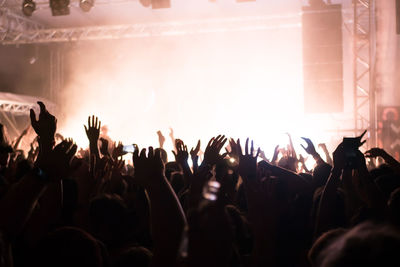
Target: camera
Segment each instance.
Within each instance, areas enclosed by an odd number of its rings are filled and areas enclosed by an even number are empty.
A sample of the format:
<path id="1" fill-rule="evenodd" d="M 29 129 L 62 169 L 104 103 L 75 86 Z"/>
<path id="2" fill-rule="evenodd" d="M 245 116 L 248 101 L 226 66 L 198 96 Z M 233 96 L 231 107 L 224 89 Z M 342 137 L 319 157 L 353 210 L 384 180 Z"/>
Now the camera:
<path id="1" fill-rule="evenodd" d="M 358 138 L 344 137 L 342 142 L 344 150 L 345 159 L 346 161 L 345 168 L 352 169 L 358 168 L 357 167 L 357 153 L 359 146 L 359 140 Z"/>

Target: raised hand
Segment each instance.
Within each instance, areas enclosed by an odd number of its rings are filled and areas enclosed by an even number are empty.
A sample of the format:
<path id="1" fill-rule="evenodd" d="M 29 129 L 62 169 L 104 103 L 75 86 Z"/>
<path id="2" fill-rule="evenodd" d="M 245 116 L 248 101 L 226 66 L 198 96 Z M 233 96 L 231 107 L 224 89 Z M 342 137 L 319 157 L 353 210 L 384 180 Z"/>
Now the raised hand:
<path id="1" fill-rule="evenodd" d="M 171 140 L 174 147 L 174 149 L 176 149 L 175 146 L 175 140 L 173 127 L 172 129 L 170 126 L 169 131 L 170 129 L 169 135 Z"/>
<path id="2" fill-rule="evenodd" d="M 289 139 L 289 149 L 288 147 L 289 152 L 289 156 L 293 158 L 297 158 L 297 157 L 293 143 L 292 138 L 290 134 L 291 133 L 286 133 Z"/>
<path id="3" fill-rule="evenodd" d="M 165 138 L 160 130 L 158 131 L 157 132 L 157 133 L 159 141 L 159 147 L 162 148 L 163 148 L 163 146 L 165 142 Z"/>
<path id="4" fill-rule="evenodd" d="M 331 171 L 336 171 L 341 173 L 341 171 L 345 168 L 346 164 L 346 159 L 344 147 L 342 142 L 341 144 L 338 145 L 338 146 L 333 153 L 333 170 Z"/>
<path id="5" fill-rule="evenodd" d="M 222 148 L 226 142 L 227 140 L 224 135 L 218 135 L 217 137 L 213 137 L 209 142 L 204 153 L 204 161 L 202 161 L 206 164 L 214 165 L 219 161 L 223 159 L 227 154 L 228 153 L 225 153 L 221 155 L 219 154 Z"/>
<path id="6" fill-rule="evenodd" d="M 326 157 L 326 160 L 328 164 L 333 165 L 333 161 L 331 156 L 329 152 L 325 143 L 322 143 L 317 146 L 320 147 L 323 151 Z"/>
<path id="7" fill-rule="evenodd" d="M 370 158 L 383 157 L 387 155 L 387 153 L 384 149 L 378 148 L 373 148 L 365 152 L 365 156 Z"/>
<path id="8" fill-rule="evenodd" d="M 156 185 L 160 178 L 164 178 L 164 165 L 162 161 L 160 153 L 154 153 L 153 147 L 149 147 L 147 155 L 146 154 L 146 149 L 142 149 L 139 155 L 139 149 L 137 146 L 133 155 L 133 161 L 135 169 L 135 178 L 142 186 L 147 187 L 154 185 Z"/>
<path id="9" fill-rule="evenodd" d="M 257 153 L 254 155 L 255 151 L 254 150 L 253 140 L 251 143 L 250 152 L 248 148 L 249 142 L 249 138 L 247 138 L 246 141 L 244 154 L 242 154 L 242 149 L 240 144 L 240 140 L 238 138 L 237 145 L 237 150 L 239 154 L 239 166 L 238 170 L 240 175 L 243 179 L 243 180 L 246 184 L 248 181 L 255 180 L 257 173 L 257 159 L 260 152 L 260 148 L 257 149 Z"/>
<path id="10" fill-rule="evenodd" d="M 400 174 L 400 163 L 383 149 L 379 148 L 373 148 L 365 152 L 365 156 L 369 158 L 371 158 L 382 157 L 386 164 L 387 164 L 396 172 L 394 173 Z"/>
<path id="11" fill-rule="evenodd" d="M 259 153 L 260 158 L 267 162 L 269 162 L 268 158 L 266 156 L 264 151 L 262 150 L 260 150 L 260 155 Z"/>
<path id="12" fill-rule="evenodd" d="M 105 156 L 110 156 L 110 154 L 108 150 L 108 144 L 109 144 L 107 139 L 101 138 L 100 139 L 101 143 L 100 150 L 101 154 Z"/>
<path id="13" fill-rule="evenodd" d="M 191 148 L 190 153 L 190 155 L 193 161 L 195 160 L 197 161 L 199 156 L 198 155 L 198 154 L 200 150 L 200 145 L 201 143 L 199 139 L 195 148 Z"/>
<path id="14" fill-rule="evenodd" d="M 274 150 L 273 159 L 272 157 L 271 163 L 274 164 L 275 164 L 278 158 L 280 152 L 280 148 L 279 145 L 277 145 Z"/>
<path id="15" fill-rule="evenodd" d="M 88 126 L 84 125 L 85 130 L 88 138 L 91 143 L 97 142 L 99 138 L 101 125 L 101 121 L 98 120 L 98 117 L 96 117 L 93 115 L 90 117 L 89 115 L 88 120 Z"/>
<path id="16" fill-rule="evenodd" d="M 229 141 L 230 152 L 226 147 L 225 149 L 229 156 L 230 157 L 236 160 L 236 161 L 239 160 L 239 154 L 237 150 L 237 144 L 233 138 L 230 138 Z"/>
<path id="17" fill-rule="evenodd" d="M 365 130 L 360 136 L 356 137 L 356 138 L 358 142 L 358 147 L 361 147 L 366 141 L 367 140 L 361 141 L 365 134 L 366 134 L 367 130 Z"/>
<path id="18" fill-rule="evenodd" d="M 50 114 L 47 110 L 43 102 L 37 101 L 38 105 L 40 106 L 40 111 L 39 118 L 37 121 L 35 111 L 32 109 L 30 109 L 30 117 L 32 126 L 35 131 L 39 137 L 42 143 L 43 141 L 48 142 L 54 142 L 54 135 L 56 131 L 56 128 L 57 120 L 54 115 Z"/>
<path id="19" fill-rule="evenodd" d="M 38 161 L 34 164 L 38 167 L 52 180 L 58 180 L 64 178 L 68 174 L 69 168 L 71 161 L 77 150 L 77 144 L 73 143 L 72 139 L 68 139 L 63 141 L 52 149 L 49 153 L 37 160 Z"/>
<path id="20" fill-rule="evenodd" d="M 301 145 L 306 152 L 311 155 L 314 156 L 317 154 L 316 150 L 314 145 L 310 139 L 305 137 L 300 137 L 307 143 L 307 147 L 306 147 L 301 144 Z"/>
<path id="21" fill-rule="evenodd" d="M 182 140 L 178 139 L 176 139 L 175 143 L 176 151 L 177 152 L 173 151 L 171 152 L 174 154 L 176 161 L 177 162 L 182 166 L 186 164 L 187 164 L 189 154 L 188 153 L 187 147 Z"/>
<path id="22" fill-rule="evenodd" d="M 115 161 L 118 157 L 124 156 L 123 155 L 127 154 L 127 153 L 123 151 L 123 146 L 122 142 L 118 142 L 118 146 L 116 142 L 114 142 L 114 148 L 112 152 L 112 157 Z"/>

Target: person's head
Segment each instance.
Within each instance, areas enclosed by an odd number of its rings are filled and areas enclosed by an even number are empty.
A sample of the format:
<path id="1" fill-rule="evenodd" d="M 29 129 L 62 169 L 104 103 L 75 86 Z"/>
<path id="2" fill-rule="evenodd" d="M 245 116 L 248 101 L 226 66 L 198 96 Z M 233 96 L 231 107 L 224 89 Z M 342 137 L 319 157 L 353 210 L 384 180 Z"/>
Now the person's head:
<path id="1" fill-rule="evenodd" d="M 149 250 L 143 247 L 132 247 L 123 251 L 119 256 L 116 261 L 113 265 L 113 267 L 149 267 L 153 255 L 152 254 Z"/>
<path id="2" fill-rule="evenodd" d="M 313 244 L 311 248 L 308 253 L 308 259 L 312 266 L 316 266 L 316 262 L 321 252 L 323 251 L 338 238 L 343 235 L 347 231 L 343 228 L 337 228 L 328 231 L 324 233 L 320 236 L 318 238 Z"/>
<path id="3" fill-rule="evenodd" d="M 399 250 L 400 246 L 400 233 L 392 227 L 387 225 L 376 225 L 369 222 L 365 222 L 355 227 L 337 239 L 330 245 L 323 250 L 318 257 L 316 265 L 323 267 L 362 266 L 368 267 L 369 266 L 384 266 L 388 267 L 393 266 L 399 266 L 400 258 Z"/>
<path id="4" fill-rule="evenodd" d="M 115 195 L 110 195 L 106 194 L 108 195 L 103 195 L 96 198 L 91 201 L 89 209 L 89 220 L 91 233 L 97 238 L 106 243 L 109 244 L 113 242 L 117 242 L 124 238 L 124 236 L 128 230 L 127 227 L 128 221 L 128 210 L 125 204 L 119 196 Z"/>
<path id="5" fill-rule="evenodd" d="M 278 162 L 278 166 L 294 172 L 298 171 L 297 170 L 297 162 L 298 162 L 296 158 L 292 157 L 288 156 L 290 157 L 282 157 Z"/>
<path id="6" fill-rule="evenodd" d="M 172 172 L 170 183 L 174 191 L 177 195 L 181 192 L 184 187 L 184 178 L 182 174 L 183 173 L 178 172 L 174 172 L 173 174 Z"/>
<path id="7" fill-rule="evenodd" d="M 177 162 L 173 161 L 175 162 L 170 162 L 166 163 L 165 168 L 165 175 L 168 181 L 170 181 L 172 173 L 176 172 L 180 172 L 181 170 L 180 166 Z"/>
<path id="8" fill-rule="evenodd" d="M 164 149 L 160 148 L 156 148 L 155 151 L 155 153 L 160 153 L 161 159 L 164 164 L 166 164 L 168 161 L 168 157 L 167 153 Z"/>
<path id="9" fill-rule="evenodd" d="M 383 175 L 392 174 L 393 172 L 393 171 L 386 163 L 382 164 L 377 167 L 370 170 L 370 173 L 373 179 L 379 178 L 378 177 Z"/>
<path id="10" fill-rule="evenodd" d="M 103 260 L 101 248 L 98 242 L 89 234 L 83 230 L 73 227 L 64 227 L 56 230 L 45 237 L 36 248 L 33 256 L 34 264 L 31 266 L 51 267 L 55 266 L 64 267 L 69 267 L 73 266 L 78 267 L 103 267 Z"/>
<path id="11" fill-rule="evenodd" d="M 400 187 L 400 177 L 397 175 L 393 173 L 392 174 L 388 174 L 382 175 L 376 178 L 375 181 L 376 184 L 387 200 L 389 199 L 391 194 L 396 188 Z"/>
<path id="12" fill-rule="evenodd" d="M 314 188 L 317 188 L 325 185 L 330 175 L 330 174 L 332 167 L 328 164 L 321 164 L 317 166 L 316 166 L 313 171 L 312 183 Z"/>
<path id="13" fill-rule="evenodd" d="M 18 181 L 27 173 L 33 168 L 33 166 L 31 162 L 27 160 L 22 160 L 17 163 L 17 167 L 15 177 L 16 181 Z"/>

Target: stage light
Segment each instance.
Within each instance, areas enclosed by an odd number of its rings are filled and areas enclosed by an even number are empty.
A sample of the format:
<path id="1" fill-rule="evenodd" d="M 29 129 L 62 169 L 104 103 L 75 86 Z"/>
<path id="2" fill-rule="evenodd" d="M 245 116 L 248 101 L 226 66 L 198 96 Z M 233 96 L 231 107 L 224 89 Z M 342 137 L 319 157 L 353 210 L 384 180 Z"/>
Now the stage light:
<path id="1" fill-rule="evenodd" d="M 22 11 L 25 16 L 31 16 L 35 10 L 36 8 L 36 3 L 31 0 L 24 0 L 23 4 L 22 5 Z"/>
<path id="2" fill-rule="evenodd" d="M 236 0 L 236 2 L 240 3 L 245 2 L 254 2 L 257 0 Z"/>
<path id="3" fill-rule="evenodd" d="M 69 15 L 70 13 L 69 5 L 70 1 L 68 0 L 50 0 L 50 6 L 52 13 L 53 16 L 56 16 Z"/>
<path id="4" fill-rule="evenodd" d="M 79 3 L 80 8 L 85 12 L 89 12 L 90 10 L 94 5 L 95 0 L 80 0 Z"/>
<path id="5" fill-rule="evenodd" d="M 152 7 L 153 9 L 170 8 L 171 6 L 170 0 L 153 0 L 151 1 L 152 3 Z"/>

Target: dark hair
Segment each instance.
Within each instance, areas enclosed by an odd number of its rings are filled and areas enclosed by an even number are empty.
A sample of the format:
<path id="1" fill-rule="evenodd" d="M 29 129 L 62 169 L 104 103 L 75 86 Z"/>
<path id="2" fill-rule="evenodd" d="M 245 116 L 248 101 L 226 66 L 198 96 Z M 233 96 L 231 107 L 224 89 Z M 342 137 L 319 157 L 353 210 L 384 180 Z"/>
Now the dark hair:
<path id="1" fill-rule="evenodd" d="M 91 201 L 89 209 L 89 216 L 91 233 L 102 241 L 109 245 L 113 242 L 120 241 L 125 237 L 127 233 L 128 215 L 129 215 L 128 210 L 121 198 L 116 195 L 105 194 L 96 198 Z"/>
<path id="2" fill-rule="evenodd" d="M 322 267 L 351 266 L 399 266 L 400 233 L 392 227 L 387 225 L 376 225 L 369 222 L 366 222 L 355 227 L 339 238 L 323 251 L 318 258 L 317 265 Z"/>
<path id="3" fill-rule="evenodd" d="M 33 266 L 50 267 L 56 266 L 63 267 L 69 267 L 73 266 L 80 267 L 103 267 L 103 261 L 101 249 L 96 240 L 88 233 L 81 229 L 73 227 L 64 227 L 56 230 L 45 237 L 39 244 L 36 249 L 34 257 L 34 262 Z"/>
<path id="4" fill-rule="evenodd" d="M 308 259 L 312 266 L 315 266 L 315 264 L 321 252 L 323 251 L 338 238 L 343 235 L 347 231 L 343 228 L 337 228 L 328 231 L 324 233 L 320 236 L 318 238 L 313 244 L 311 248 L 308 253 Z"/>
<path id="5" fill-rule="evenodd" d="M 119 256 L 116 261 L 113 265 L 113 267 L 149 267 L 153 256 L 151 252 L 147 249 L 143 247 L 132 247 L 123 251 Z"/>

